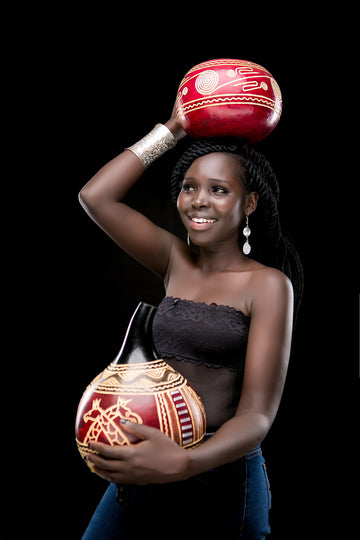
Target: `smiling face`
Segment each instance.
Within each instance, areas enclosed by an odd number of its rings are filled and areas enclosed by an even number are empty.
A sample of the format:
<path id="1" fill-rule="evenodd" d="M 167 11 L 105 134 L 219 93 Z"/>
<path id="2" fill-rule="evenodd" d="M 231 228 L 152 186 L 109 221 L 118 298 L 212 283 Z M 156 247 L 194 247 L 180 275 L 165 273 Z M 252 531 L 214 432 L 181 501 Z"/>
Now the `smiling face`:
<path id="1" fill-rule="evenodd" d="M 237 159 L 230 154 L 215 152 L 196 159 L 191 165 L 185 175 L 177 203 L 178 210 L 185 226 L 190 235 L 192 242 L 200 247 L 231 241 L 238 243 L 240 225 L 243 220 L 245 212 L 249 215 L 256 207 L 257 193 L 247 193 L 242 178 L 243 170 Z"/>

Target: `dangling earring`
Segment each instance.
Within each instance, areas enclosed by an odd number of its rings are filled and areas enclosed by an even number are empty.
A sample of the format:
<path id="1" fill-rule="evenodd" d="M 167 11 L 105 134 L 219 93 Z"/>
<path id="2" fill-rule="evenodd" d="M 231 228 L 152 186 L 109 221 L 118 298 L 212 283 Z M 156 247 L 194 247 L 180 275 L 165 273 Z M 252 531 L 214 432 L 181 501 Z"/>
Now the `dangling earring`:
<path id="1" fill-rule="evenodd" d="M 251 247 L 248 241 L 248 237 L 250 236 L 251 232 L 251 231 L 248 225 L 249 221 L 248 219 L 248 215 L 246 215 L 246 225 L 244 229 L 243 230 L 243 234 L 246 238 L 246 240 L 244 244 L 242 249 L 244 254 L 247 255 L 250 253 L 251 249 Z"/>
<path id="2" fill-rule="evenodd" d="M 189 233 L 187 233 L 187 245 L 190 247 L 191 244 L 190 237 Z"/>

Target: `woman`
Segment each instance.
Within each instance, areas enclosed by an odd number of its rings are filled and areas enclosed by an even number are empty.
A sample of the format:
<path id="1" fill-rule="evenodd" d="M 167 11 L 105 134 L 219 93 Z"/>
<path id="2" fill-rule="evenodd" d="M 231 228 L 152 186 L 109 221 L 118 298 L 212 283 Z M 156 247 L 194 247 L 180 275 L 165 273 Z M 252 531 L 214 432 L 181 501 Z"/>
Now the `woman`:
<path id="1" fill-rule="evenodd" d="M 95 473 L 112 483 L 95 513 L 83 539 L 137 538 L 144 533 L 153 533 L 155 538 L 212 537 L 260 539 L 270 532 L 268 516 L 270 492 L 260 444 L 270 429 L 278 409 L 284 385 L 290 352 L 293 312 L 293 286 L 280 267 L 293 279 L 297 306 L 301 295 L 302 271 L 296 252 L 281 231 L 277 206 L 279 193 L 277 181 L 269 165 L 262 155 L 231 140 L 216 139 L 195 142 L 177 164 L 172 177 L 173 197 L 188 234 L 186 242 L 154 224 L 121 201 L 152 161 L 176 144 L 185 135 L 174 113 L 164 126 L 158 124 L 151 133 L 104 166 L 80 191 L 80 201 L 93 220 L 123 249 L 164 281 L 166 296 L 159 306 L 153 324 L 154 344 L 160 356 L 186 377 L 202 398 L 206 410 L 208 434 L 204 443 L 192 450 L 184 450 L 155 428 L 128 422 L 123 424 L 124 429 L 142 440 L 138 444 L 120 447 L 91 442 L 91 448 L 99 453 L 88 458 L 89 464 Z M 122 505 L 116 504 L 116 484 L 132 484 L 127 501 Z M 255 259 L 248 257 L 249 247 L 256 255 Z"/>

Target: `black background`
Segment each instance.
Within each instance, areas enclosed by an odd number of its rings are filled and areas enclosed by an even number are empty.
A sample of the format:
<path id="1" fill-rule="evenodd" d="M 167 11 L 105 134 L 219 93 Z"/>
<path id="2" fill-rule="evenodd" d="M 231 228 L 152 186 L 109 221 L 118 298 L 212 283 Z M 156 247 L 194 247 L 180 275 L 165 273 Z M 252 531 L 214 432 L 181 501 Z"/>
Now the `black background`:
<path id="1" fill-rule="evenodd" d="M 333 36 L 345 30 L 340 21 L 323 14 L 317 18 L 305 5 L 288 12 L 257 8 L 248 14 L 239 6 L 198 7 L 185 4 L 166 9 L 142 6 L 94 9 L 55 8 L 46 12 L 13 14 L 9 19 L 13 30 L 8 45 L 6 87 L 9 94 L 4 102 L 4 113 L 10 124 L 7 130 L 6 190 L 3 207 L 8 255 L 4 263 L 5 340 L 9 340 L 3 372 L 7 384 L 3 402 L 7 418 L 2 453 L 6 505 L 0 531 L 0 539 L 15 539 L 24 527 L 36 538 L 80 538 L 107 484 L 87 470 L 79 457 L 74 440 L 74 422 L 78 402 L 88 382 L 113 360 L 121 344 L 127 323 L 139 300 L 157 304 L 163 296 L 162 283 L 125 254 L 86 216 L 77 201 L 77 192 L 102 165 L 170 116 L 178 85 L 186 71 L 201 61 L 223 57 L 248 59 L 264 66 L 276 77 L 283 94 L 283 114 L 273 134 L 256 146 L 267 155 L 277 174 L 281 187 L 281 216 L 303 259 L 305 274 L 305 295 L 294 338 L 288 379 L 278 416 L 263 446 L 273 493 L 272 539 L 323 537 L 338 526 L 344 532 L 353 514 L 345 483 L 353 478 L 351 464 L 355 458 L 356 432 L 353 416 L 353 395 L 358 385 L 356 359 L 358 292 L 355 286 L 354 249 L 347 248 L 353 227 L 341 201 L 344 196 L 342 167 L 337 166 L 345 154 L 339 150 L 339 111 L 334 105 L 342 57 Z M 171 170 L 189 141 L 183 141 L 147 171 L 127 200 L 163 227 L 185 236 L 169 201 L 168 182 Z"/>

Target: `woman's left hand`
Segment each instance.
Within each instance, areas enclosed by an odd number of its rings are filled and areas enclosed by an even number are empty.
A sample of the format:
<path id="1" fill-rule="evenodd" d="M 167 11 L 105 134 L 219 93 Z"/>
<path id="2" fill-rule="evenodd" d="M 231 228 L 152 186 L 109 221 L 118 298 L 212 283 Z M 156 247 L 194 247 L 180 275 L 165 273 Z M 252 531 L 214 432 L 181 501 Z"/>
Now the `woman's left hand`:
<path id="1" fill-rule="evenodd" d="M 189 453 L 178 445 L 159 430 L 148 426 L 127 421 L 122 425 L 122 429 L 140 439 L 138 443 L 125 446 L 111 446 L 106 444 L 95 442 L 90 443 L 90 448 L 100 454 L 87 456 L 87 461 L 92 471 L 108 481 L 121 484 L 159 484 L 188 479 L 189 475 Z"/>

